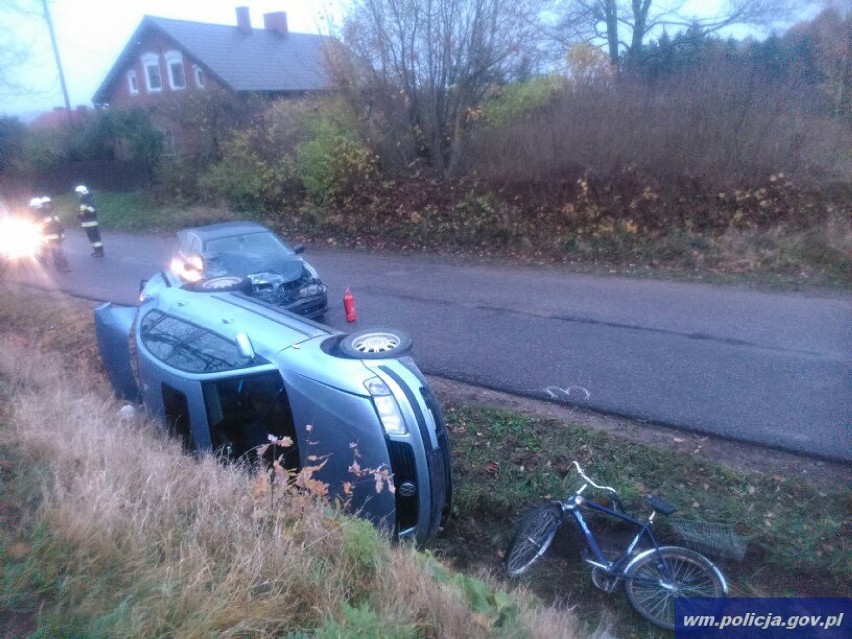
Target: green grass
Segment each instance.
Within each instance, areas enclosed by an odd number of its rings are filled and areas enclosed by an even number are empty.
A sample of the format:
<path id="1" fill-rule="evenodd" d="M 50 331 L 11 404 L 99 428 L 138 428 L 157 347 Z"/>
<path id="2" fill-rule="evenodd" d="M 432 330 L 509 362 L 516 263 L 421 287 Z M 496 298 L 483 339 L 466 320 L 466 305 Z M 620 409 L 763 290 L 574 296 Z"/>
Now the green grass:
<path id="1" fill-rule="evenodd" d="M 135 232 L 150 231 L 171 231 L 194 225 L 254 217 L 245 213 L 237 214 L 224 209 L 207 206 L 196 206 L 188 207 L 172 205 L 165 205 L 154 200 L 146 191 L 115 192 L 99 191 L 93 193 L 100 223 L 104 228 L 109 229 Z M 78 224 L 76 213 L 78 209 L 78 198 L 72 194 L 59 196 L 53 200 L 66 226 L 72 227 Z"/>
<path id="2" fill-rule="evenodd" d="M 677 454 L 647 446 L 629 443 L 605 433 L 591 431 L 569 423 L 520 415 L 515 413 L 458 405 L 444 407 L 452 437 L 456 488 L 453 519 L 448 536 L 440 541 L 440 553 L 469 568 L 485 566 L 500 571 L 499 551 L 506 548 L 515 523 L 525 511 L 550 497 L 565 496 L 579 484 L 570 462 L 577 459 L 591 477 L 618 489 L 629 511 L 638 514 L 649 512 L 641 496 L 653 493 L 680 507 L 678 517 L 735 524 L 737 531 L 751 539 L 744 562 L 720 562 L 737 595 L 750 596 L 837 596 L 846 593 L 851 580 L 849 518 L 852 494 L 848 485 L 821 488 L 794 476 L 738 472 L 692 455 Z M 549 601 L 567 597 L 583 611 L 596 615 L 601 606 L 612 608 L 620 636 L 654 636 L 630 609 L 620 591 L 608 596 L 592 587 L 587 567 L 579 560 L 580 537 L 569 531 L 527 581 L 534 591 Z M 609 526 L 603 534 L 617 545 L 630 531 Z M 662 537 L 673 537 L 663 520 L 657 527 Z"/>

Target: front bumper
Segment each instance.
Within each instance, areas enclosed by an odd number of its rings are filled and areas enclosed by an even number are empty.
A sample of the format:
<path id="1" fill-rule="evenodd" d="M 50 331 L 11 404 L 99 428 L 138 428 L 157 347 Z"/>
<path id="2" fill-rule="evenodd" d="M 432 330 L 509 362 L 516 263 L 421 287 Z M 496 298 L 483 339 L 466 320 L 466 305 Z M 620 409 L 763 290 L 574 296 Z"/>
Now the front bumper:
<path id="1" fill-rule="evenodd" d="M 409 358 L 398 360 L 403 366 L 378 365 L 375 370 L 391 389 L 404 416 L 409 432 L 404 436 L 387 437 L 388 453 L 395 484 L 396 524 L 395 529 L 399 538 L 412 538 L 421 546 L 433 538 L 445 524 L 451 510 L 452 486 L 449 438 L 440 409 L 425 379 Z"/>
<path id="2" fill-rule="evenodd" d="M 327 293 L 323 293 L 316 296 L 302 298 L 294 302 L 281 306 L 288 311 L 312 319 L 319 317 L 325 314 L 328 306 Z"/>

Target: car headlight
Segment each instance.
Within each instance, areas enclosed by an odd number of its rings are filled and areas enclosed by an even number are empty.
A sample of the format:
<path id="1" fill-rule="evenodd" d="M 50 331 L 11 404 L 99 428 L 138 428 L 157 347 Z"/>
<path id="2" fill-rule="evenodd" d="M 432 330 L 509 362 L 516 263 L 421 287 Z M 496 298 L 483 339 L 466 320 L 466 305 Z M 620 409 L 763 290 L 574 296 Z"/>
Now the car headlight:
<path id="1" fill-rule="evenodd" d="M 169 264 L 169 270 L 186 282 L 197 282 L 204 278 L 204 264 L 203 260 L 200 256 L 194 255 L 187 261 L 178 257 L 174 257 Z"/>
<path id="2" fill-rule="evenodd" d="M 10 259 L 16 259 L 27 258 L 35 256 L 42 244 L 42 236 L 40 227 L 36 224 L 23 219 L 9 218 L 2 221 L 2 229 L 0 229 L 0 253 Z"/>
<path id="3" fill-rule="evenodd" d="M 325 292 L 326 288 L 323 284 L 317 283 L 311 283 L 299 289 L 299 297 L 311 297 L 319 295 Z"/>
<path id="4" fill-rule="evenodd" d="M 376 408 L 383 427 L 388 435 L 394 435 L 398 436 L 407 434 L 407 429 L 397 404 L 388 386 L 378 377 L 374 377 L 367 380 L 364 385 L 370 394 Z"/>

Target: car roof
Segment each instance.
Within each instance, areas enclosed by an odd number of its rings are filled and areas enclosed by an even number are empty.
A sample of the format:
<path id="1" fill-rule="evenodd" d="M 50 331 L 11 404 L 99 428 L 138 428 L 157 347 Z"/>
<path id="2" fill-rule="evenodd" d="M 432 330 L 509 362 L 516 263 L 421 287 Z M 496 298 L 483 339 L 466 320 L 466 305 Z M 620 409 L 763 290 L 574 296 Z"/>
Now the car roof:
<path id="1" fill-rule="evenodd" d="M 187 234 L 191 233 L 196 235 L 203 241 L 254 233 L 263 232 L 272 232 L 269 228 L 261 224 L 255 222 L 241 221 L 218 223 L 209 225 L 184 229 L 177 233 L 178 237 L 182 238 Z"/>

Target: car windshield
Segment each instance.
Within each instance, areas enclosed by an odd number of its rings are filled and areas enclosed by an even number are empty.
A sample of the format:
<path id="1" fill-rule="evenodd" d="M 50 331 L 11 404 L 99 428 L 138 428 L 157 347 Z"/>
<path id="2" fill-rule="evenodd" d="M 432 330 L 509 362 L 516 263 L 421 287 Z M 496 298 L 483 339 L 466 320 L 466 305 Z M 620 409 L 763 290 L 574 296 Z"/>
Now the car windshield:
<path id="1" fill-rule="evenodd" d="M 295 253 L 273 234 L 266 232 L 259 232 L 207 240 L 204 249 L 204 253 L 237 253 L 242 254 L 246 253 L 278 256 L 283 255 L 291 255 Z"/>
<path id="2" fill-rule="evenodd" d="M 208 240 L 204 247 L 204 256 L 206 277 L 215 277 L 229 275 L 248 276 L 263 272 L 270 272 L 278 274 L 286 281 L 297 281 L 303 274 L 303 264 L 293 251 L 273 234 L 268 232 L 258 232 Z"/>

